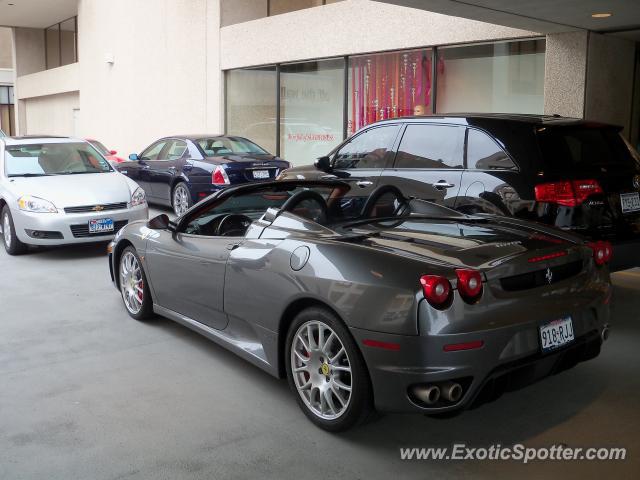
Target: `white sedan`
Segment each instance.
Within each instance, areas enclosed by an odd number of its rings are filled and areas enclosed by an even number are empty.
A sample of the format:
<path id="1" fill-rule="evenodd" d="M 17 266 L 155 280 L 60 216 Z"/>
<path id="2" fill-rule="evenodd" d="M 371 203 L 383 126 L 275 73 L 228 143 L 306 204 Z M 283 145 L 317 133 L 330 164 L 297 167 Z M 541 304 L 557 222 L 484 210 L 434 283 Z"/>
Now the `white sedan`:
<path id="1" fill-rule="evenodd" d="M 6 251 L 12 255 L 24 253 L 29 245 L 52 245 L 109 241 L 116 232 L 130 222 L 148 218 L 148 208 L 144 192 L 134 181 L 114 170 L 106 159 L 90 143 L 78 139 L 53 137 L 0 137 L 0 228 Z"/>

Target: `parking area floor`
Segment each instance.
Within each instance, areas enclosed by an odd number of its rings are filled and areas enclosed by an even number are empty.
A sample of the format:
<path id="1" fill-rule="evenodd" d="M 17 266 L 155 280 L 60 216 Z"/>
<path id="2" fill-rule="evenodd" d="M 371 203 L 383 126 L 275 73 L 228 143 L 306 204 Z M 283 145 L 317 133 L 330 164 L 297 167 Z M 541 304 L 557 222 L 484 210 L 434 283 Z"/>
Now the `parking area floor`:
<path id="1" fill-rule="evenodd" d="M 300 411 L 285 382 L 271 377 L 190 330 L 162 318 L 144 324 L 130 319 L 110 282 L 104 244 L 38 250 L 14 258 L 0 250 L 0 479 L 69 479 L 296 478 L 498 478 L 637 478 L 640 466 L 640 269 L 614 274 L 615 293 L 612 302 L 612 334 L 599 358 L 451 419 L 436 419 L 415 415 L 385 415 L 370 424 L 341 435 L 332 435 L 315 428 Z M 528 465 L 513 462 L 485 461 L 400 461 L 399 447 L 449 447 L 457 442 L 476 447 L 522 443 L 533 448 L 561 444 L 577 447 L 619 446 L 628 448 L 626 461 L 538 462 Z"/>

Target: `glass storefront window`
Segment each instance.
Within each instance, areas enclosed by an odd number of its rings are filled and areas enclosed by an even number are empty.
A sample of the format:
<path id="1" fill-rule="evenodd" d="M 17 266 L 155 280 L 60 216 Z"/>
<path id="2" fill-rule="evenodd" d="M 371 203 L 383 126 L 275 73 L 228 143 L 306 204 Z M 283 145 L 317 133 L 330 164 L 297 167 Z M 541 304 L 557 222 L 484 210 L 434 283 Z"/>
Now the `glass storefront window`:
<path id="1" fill-rule="evenodd" d="M 226 72 L 226 130 L 228 134 L 241 136 L 249 139 L 271 153 L 276 154 L 276 120 L 277 116 L 276 101 L 276 66 L 268 66 L 258 68 L 234 70 Z"/>
<path id="2" fill-rule="evenodd" d="M 342 141 L 346 132 L 347 138 L 367 125 L 382 120 L 405 116 L 460 112 L 515 113 L 543 114 L 544 93 L 545 39 L 537 39 L 451 47 L 439 47 L 357 56 L 342 58 L 279 65 L 280 77 L 279 86 L 276 66 L 227 71 L 227 133 L 245 136 L 296 165 L 310 164 L 318 157 L 327 154 Z M 276 106 L 276 91 L 280 94 L 280 117 Z M 276 142 L 276 122 L 279 122 L 280 136 Z"/>
<path id="3" fill-rule="evenodd" d="M 349 118 L 347 128 L 348 135 L 373 122 L 385 119 L 418 114 L 432 113 L 431 96 L 432 53 L 430 49 L 418 50 L 352 57 L 349 60 Z"/>
<path id="4" fill-rule="evenodd" d="M 280 130 L 280 156 L 294 165 L 312 164 L 316 158 L 326 155 L 343 140 L 344 70 L 344 59 L 332 59 L 319 61 L 282 65 L 280 72 L 280 97 L 281 107 Z"/>
<path id="5" fill-rule="evenodd" d="M 543 113 L 543 106 L 545 55 L 545 40 L 530 40 L 456 47 L 443 47 L 438 49 L 436 109 L 438 113 L 457 112 L 524 113 L 539 114 Z"/>

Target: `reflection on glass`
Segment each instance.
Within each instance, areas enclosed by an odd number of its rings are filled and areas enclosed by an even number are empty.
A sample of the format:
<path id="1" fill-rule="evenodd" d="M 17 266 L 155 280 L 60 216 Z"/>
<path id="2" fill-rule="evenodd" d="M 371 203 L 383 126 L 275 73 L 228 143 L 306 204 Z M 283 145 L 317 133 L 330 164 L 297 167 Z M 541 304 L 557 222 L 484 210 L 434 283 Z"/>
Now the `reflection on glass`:
<path id="1" fill-rule="evenodd" d="M 245 137 L 273 154 L 276 150 L 276 70 L 274 66 L 260 68 L 232 70 L 226 73 L 226 116 L 227 134 Z"/>
<path id="2" fill-rule="evenodd" d="M 76 22 L 74 17 L 65 21 L 60 24 L 60 40 L 61 66 L 76 62 Z"/>
<path id="3" fill-rule="evenodd" d="M 46 65 L 47 69 L 55 68 L 60 66 L 60 35 L 59 23 L 45 30 L 46 50 Z"/>
<path id="4" fill-rule="evenodd" d="M 508 42 L 458 47 L 438 48 L 437 96 L 436 107 L 439 113 L 454 112 L 543 113 L 543 101 L 545 49 L 545 40 L 530 40 L 526 41 Z"/>
<path id="5" fill-rule="evenodd" d="M 344 64 L 343 58 L 286 65 L 281 66 L 281 83 L 280 87 L 281 103 L 280 156 L 294 165 L 310 164 L 318 157 L 326 155 L 343 140 Z"/>
<path id="6" fill-rule="evenodd" d="M 411 115 L 431 113 L 431 90 L 432 54 L 430 49 L 418 50 L 352 57 L 349 60 L 349 107 L 348 134 L 352 134 L 364 126 L 379 120 Z"/>

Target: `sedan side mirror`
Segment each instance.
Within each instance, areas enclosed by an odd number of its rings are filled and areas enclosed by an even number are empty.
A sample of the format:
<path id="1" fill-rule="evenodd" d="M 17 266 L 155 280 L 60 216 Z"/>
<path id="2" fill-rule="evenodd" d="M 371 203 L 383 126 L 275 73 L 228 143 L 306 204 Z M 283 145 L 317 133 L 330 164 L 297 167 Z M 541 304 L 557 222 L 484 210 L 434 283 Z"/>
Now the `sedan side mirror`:
<path id="1" fill-rule="evenodd" d="M 128 156 L 129 160 L 134 161 L 138 161 L 140 160 L 138 154 L 134 153 L 133 153 Z"/>
<path id="2" fill-rule="evenodd" d="M 147 227 L 154 230 L 162 230 L 169 229 L 171 223 L 167 214 L 161 214 L 148 221 Z"/>
<path id="3" fill-rule="evenodd" d="M 113 150 L 111 150 L 109 151 L 110 155 L 116 155 L 117 153 L 117 151 Z"/>
<path id="4" fill-rule="evenodd" d="M 317 158 L 315 162 L 314 163 L 315 167 L 320 170 L 325 172 L 329 172 L 332 170 L 330 157 L 326 156 L 322 156 L 322 157 Z"/>

